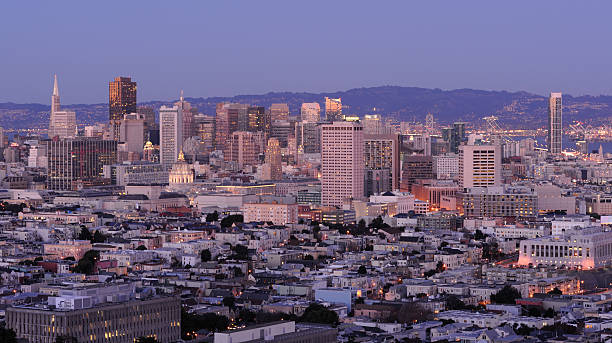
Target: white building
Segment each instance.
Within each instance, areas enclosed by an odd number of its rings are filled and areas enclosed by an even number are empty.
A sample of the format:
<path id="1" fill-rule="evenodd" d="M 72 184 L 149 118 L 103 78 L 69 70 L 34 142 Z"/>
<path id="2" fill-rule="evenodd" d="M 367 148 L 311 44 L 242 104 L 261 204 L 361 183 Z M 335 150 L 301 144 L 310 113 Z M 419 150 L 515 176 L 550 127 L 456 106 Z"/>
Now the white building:
<path id="1" fill-rule="evenodd" d="M 276 336 L 295 332 L 295 322 L 291 321 L 284 321 L 280 322 L 276 322 L 257 325 L 221 333 L 214 333 L 214 343 L 238 343 L 257 340 L 266 341 L 271 340 Z"/>
<path id="2" fill-rule="evenodd" d="M 342 206 L 346 199 L 361 199 L 364 195 L 364 170 L 365 166 L 364 155 L 364 141 L 363 128 L 361 124 L 354 122 L 336 122 L 322 126 L 321 163 L 322 177 L 321 175 L 322 192 L 321 197 L 322 205 Z"/>
<path id="3" fill-rule="evenodd" d="M 160 163 L 167 165 L 171 165 L 175 163 L 182 148 L 183 137 L 182 136 L 183 132 L 182 123 L 183 125 L 182 112 L 180 108 L 176 106 L 170 107 L 162 106 L 159 111 L 160 129 Z"/>
<path id="4" fill-rule="evenodd" d="M 247 203 L 242 206 L 242 209 L 244 217 L 244 222 L 271 222 L 277 225 L 283 225 L 291 223 L 298 223 L 298 208 L 296 204 L 261 203 Z"/>
<path id="5" fill-rule="evenodd" d="M 521 241 L 520 248 L 520 252 L 518 264 L 523 266 L 532 265 L 536 266 L 540 264 L 551 266 L 565 266 L 569 268 L 582 269 L 588 269 L 604 267 L 609 265 L 612 260 L 612 232 L 605 232 L 596 227 L 594 228 L 587 228 L 568 235 L 558 236 L 551 236 Z"/>
<path id="6" fill-rule="evenodd" d="M 501 185 L 501 155 L 500 146 L 494 145 L 474 144 L 476 145 L 461 145 L 459 148 L 459 183 L 462 188 L 497 186 Z"/>
<path id="7" fill-rule="evenodd" d="M 372 203 L 378 204 L 387 203 L 397 203 L 397 213 L 407 213 L 414 210 L 415 204 L 415 197 L 413 194 L 405 192 L 386 192 L 384 193 L 370 196 L 369 200 Z"/>
<path id="8" fill-rule="evenodd" d="M 448 179 L 458 175 L 459 171 L 459 157 L 455 154 L 450 153 L 445 155 L 433 156 L 433 163 L 434 173 L 438 179 Z"/>

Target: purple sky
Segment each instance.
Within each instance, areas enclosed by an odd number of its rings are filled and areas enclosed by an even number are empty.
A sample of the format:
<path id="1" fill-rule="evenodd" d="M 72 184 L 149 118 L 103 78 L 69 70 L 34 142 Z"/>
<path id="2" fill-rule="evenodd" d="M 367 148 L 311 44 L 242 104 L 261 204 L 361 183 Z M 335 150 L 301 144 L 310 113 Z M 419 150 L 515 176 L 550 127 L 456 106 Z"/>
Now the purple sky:
<path id="1" fill-rule="evenodd" d="M 107 102 L 108 81 L 119 75 L 132 76 L 138 83 L 138 101 L 176 99 L 181 88 L 187 97 L 227 96 L 282 91 L 326 92 L 366 86 L 389 85 L 415 86 L 447 89 L 466 88 L 527 91 L 544 94 L 552 90 L 575 94 L 612 94 L 612 2 L 607 1 L 318 1 L 129 1 L 0 1 L 0 101 L 50 103 L 53 73 L 58 73 L 62 103 Z"/>

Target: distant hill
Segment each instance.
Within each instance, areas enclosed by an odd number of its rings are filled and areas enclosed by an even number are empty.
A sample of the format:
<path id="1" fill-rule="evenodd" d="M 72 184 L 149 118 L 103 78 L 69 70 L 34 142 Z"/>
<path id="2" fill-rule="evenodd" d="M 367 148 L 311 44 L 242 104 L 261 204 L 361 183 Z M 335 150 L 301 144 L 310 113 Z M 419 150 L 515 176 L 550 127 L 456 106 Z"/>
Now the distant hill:
<path id="1" fill-rule="evenodd" d="M 371 113 L 377 113 L 403 121 L 424 121 L 426 113 L 433 113 L 437 122 L 445 124 L 460 120 L 468 121 L 477 124 L 482 123 L 482 117 L 490 115 L 498 116 L 503 127 L 534 128 L 545 126 L 547 121 L 547 97 L 524 92 L 488 91 L 468 89 L 447 90 L 392 86 L 358 88 L 334 93 L 307 93 L 275 92 L 259 95 L 241 95 L 232 97 L 186 98 L 203 113 L 214 115 L 216 104 L 220 102 L 237 102 L 268 107 L 271 103 L 288 103 L 292 114 L 298 114 L 302 102 L 319 102 L 323 110 L 325 96 L 342 98 L 345 113 L 361 115 Z M 579 120 L 596 124 L 605 122 L 609 123 L 612 119 L 612 96 L 587 96 L 573 97 L 564 93 L 564 123 Z M 50 106 L 39 104 L 26 104 L 0 103 L 0 126 L 12 129 L 47 128 Z M 108 104 L 75 104 L 62 107 L 76 111 L 78 125 L 90 124 L 108 120 Z M 156 108 L 172 102 L 151 101 L 138 104 L 152 106 Z"/>

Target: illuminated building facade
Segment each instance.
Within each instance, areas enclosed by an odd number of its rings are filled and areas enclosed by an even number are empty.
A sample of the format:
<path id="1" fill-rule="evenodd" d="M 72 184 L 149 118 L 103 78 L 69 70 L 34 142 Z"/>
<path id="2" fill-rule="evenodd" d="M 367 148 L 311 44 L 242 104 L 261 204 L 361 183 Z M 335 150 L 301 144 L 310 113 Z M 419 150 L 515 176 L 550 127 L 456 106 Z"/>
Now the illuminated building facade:
<path id="1" fill-rule="evenodd" d="M 102 304 L 86 308 L 76 305 L 71 308 L 59 308 L 27 306 L 11 307 L 6 310 L 6 325 L 15 331 L 18 337 L 33 343 L 54 343 L 58 336 L 74 337 L 77 342 L 101 343 L 105 342 L 132 343 L 141 337 L 153 337 L 160 343 L 177 342 L 180 338 L 180 299 L 173 297 L 161 297 L 151 299 Z M 86 297 L 65 297 L 69 301 L 85 303 Z"/>
<path id="2" fill-rule="evenodd" d="M 562 150 L 562 136 L 563 132 L 562 125 L 562 93 L 551 93 L 549 98 L 548 115 L 548 148 L 550 153 L 555 154 L 560 154 Z"/>
<path id="3" fill-rule="evenodd" d="M 114 139 L 119 141 L 120 137 L 120 124 L 124 117 L 124 115 L 137 112 L 137 84 L 128 77 L 116 77 L 113 81 L 109 82 L 109 119 Z"/>
<path id="4" fill-rule="evenodd" d="M 518 264 L 524 266 L 531 264 L 535 266 L 541 264 L 547 266 L 564 266 L 569 268 L 582 269 L 588 269 L 606 267 L 612 262 L 612 232 L 605 232 L 598 228 L 586 228 L 573 234 L 562 236 L 552 236 L 542 237 L 534 239 L 522 240 L 520 244 L 520 251 Z"/>
<path id="5" fill-rule="evenodd" d="M 341 98 L 333 98 L 325 97 L 325 108 L 326 120 L 331 122 L 338 121 L 342 120 L 342 105 Z"/>

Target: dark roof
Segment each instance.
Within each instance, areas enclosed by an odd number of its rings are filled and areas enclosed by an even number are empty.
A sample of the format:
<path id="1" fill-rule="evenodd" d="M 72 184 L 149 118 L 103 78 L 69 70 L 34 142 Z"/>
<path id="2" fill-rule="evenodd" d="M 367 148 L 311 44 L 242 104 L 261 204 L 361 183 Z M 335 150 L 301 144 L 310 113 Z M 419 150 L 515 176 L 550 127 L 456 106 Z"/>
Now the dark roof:
<path id="1" fill-rule="evenodd" d="M 159 199 L 163 199 L 180 198 L 187 198 L 186 195 L 177 193 L 175 192 L 162 192 L 159 197 Z"/>
<path id="2" fill-rule="evenodd" d="M 122 195 L 118 197 L 118 200 L 149 200 L 148 196 L 143 194 L 128 194 L 126 195 Z"/>

